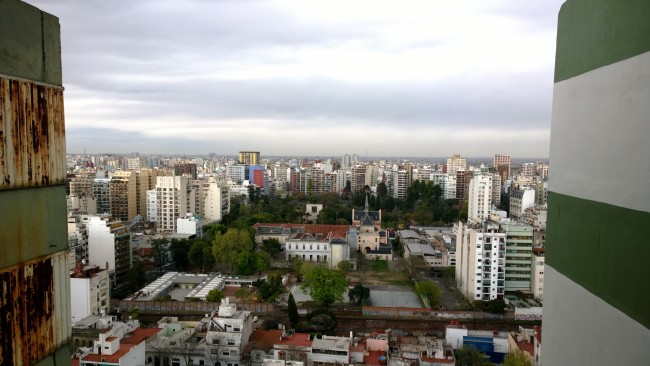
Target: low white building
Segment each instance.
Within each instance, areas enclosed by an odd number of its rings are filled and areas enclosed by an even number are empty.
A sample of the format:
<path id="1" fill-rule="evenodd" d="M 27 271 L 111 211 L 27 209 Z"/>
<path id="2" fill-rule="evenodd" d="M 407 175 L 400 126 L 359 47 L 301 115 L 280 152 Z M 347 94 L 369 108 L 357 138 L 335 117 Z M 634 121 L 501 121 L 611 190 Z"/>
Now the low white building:
<path id="1" fill-rule="evenodd" d="M 140 328 L 138 320 L 131 320 L 126 323 L 118 322 L 113 324 L 110 328 L 103 330 L 99 334 L 99 339 L 95 340 L 92 348 L 85 348 L 80 350 L 72 356 L 79 359 L 79 364 L 84 366 L 105 365 L 134 366 L 138 366 L 147 364 L 145 358 L 145 340 L 153 336 L 160 330 L 156 328 Z"/>
<path id="2" fill-rule="evenodd" d="M 309 361 L 314 364 L 340 364 L 345 365 L 350 364 L 350 353 L 351 339 L 347 337 L 324 336 L 319 339 L 317 338 L 313 340 L 311 352 L 308 357 Z"/>
<path id="3" fill-rule="evenodd" d="M 429 266 L 433 268 L 446 267 L 448 262 L 443 258 L 442 251 L 434 248 L 428 244 L 409 243 L 404 245 L 404 257 L 408 258 L 412 256 L 422 257 Z"/>
<path id="4" fill-rule="evenodd" d="M 232 364 L 232 366 L 239 366 L 244 349 L 248 343 L 253 330 L 253 317 L 250 311 L 244 311 L 238 310 L 236 304 L 230 303 L 227 297 L 222 302 L 216 315 L 212 315 L 208 320 L 206 327 L 207 332 L 205 339 L 206 344 L 210 349 L 210 354 L 215 356 L 222 364 Z"/>
<path id="5" fill-rule="evenodd" d="M 71 301 L 70 305 L 71 313 L 71 321 L 72 325 L 85 318 L 91 315 L 104 315 L 110 308 L 110 283 L 107 269 L 96 266 L 84 266 L 79 262 L 74 270 L 70 275 L 70 287 Z"/>
<path id="6" fill-rule="evenodd" d="M 192 214 L 188 213 L 185 217 L 181 217 L 177 218 L 176 231 L 179 234 L 183 234 L 194 235 L 198 237 L 202 237 L 202 229 L 203 225 L 202 221 Z"/>

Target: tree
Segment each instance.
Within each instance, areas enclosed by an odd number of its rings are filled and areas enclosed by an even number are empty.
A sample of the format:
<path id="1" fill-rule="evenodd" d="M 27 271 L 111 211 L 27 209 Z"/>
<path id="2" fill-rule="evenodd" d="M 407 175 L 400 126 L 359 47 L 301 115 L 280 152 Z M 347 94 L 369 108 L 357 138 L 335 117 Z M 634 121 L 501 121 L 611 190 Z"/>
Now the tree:
<path id="1" fill-rule="evenodd" d="M 353 288 L 348 291 L 348 296 L 351 301 L 356 304 L 363 304 L 367 302 L 370 297 L 370 288 L 364 287 L 361 283 L 357 283 Z"/>
<path id="2" fill-rule="evenodd" d="M 167 254 L 169 250 L 169 240 L 166 238 L 156 239 L 152 240 L 151 245 L 152 245 L 153 257 L 155 261 L 158 269 L 159 268 L 167 264 Z"/>
<path id="3" fill-rule="evenodd" d="M 288 304 L 288 315 L 290 322 L 293 327 L 300 321 L 300 319 L 297 307 L 293 294 L 289 293 Z"/>
<path id="4" fill-rule="evenodd" d="M 173 261 L 176 263 L 176 269 L 183 271 L 188 270 L 190 265 L 188 258 L 189 248 L 189 242 L 185 239 L 182 240 L 172 239 L 169 247 L 170 253 L 171 251 Z"/>
<path id="5" fill-rule="evenodd" d="M 282 246 L 278 239 L 276 238 L 267 238 L 269 239 L 264 239 L 261 246 L 263 250 L 270 254 L 272 256 L 276 255 L 282 251 Z"/>
<path id="6" fill-rule="evenodd" d="M 236 298 L 244 300 L 244 301 L 248 301 L 254 293 L 254 291 L 249 287 L 241 287 L 235 292 L 235 296 Z"/>
<path id="7" fill-rule="evenodd" d="M 496 314 L 503 314 L 505 311 L 506 305 L 503 299 L 495 299 L 488 302 L 486 307 L 486 311 Z"/>
<path id="8" fill-rule="evenodd" d="M 215 288 L 215 289 L 210 290 L 206 296 L 206 301 L 211 302 L 220 302 L 221 300 L 225 298 L 225 296 L 223 292 L 222 291 Z"/>
<path id="9" fill-rule="evenodd" d="M 199 270 L 203 271 L 211 269 L 214 264 L 214 258 L 211 253 L 212 249 L 209 244 L 201 240 L 197 240 L 192 243 L 189 250 L 188 255 L 188 260 L 191 265 Z"/>
<path id="10" fill-rule="evenodd" d="M 246 251 L 250 251 L 252 248 L 252 241 L 247 230 L 242 230 L 231 228 L 224 234 L 218 233 L 213 242 L 212 252 L 215 259 L 221 263 L 227 264 L 229 268 L 229 272 L 232 273 L 234 265 L 238 258 L 239 253 Z"/>
<path id="11" fill-rule="evenodd" d="M 339 271 L 332 271 L 322 267 L 316 267 L 309 272 L 303 279 L 303 283 L 300 287 L 304 290 L 311 296 L 313 300 L 320 302 L 327 306 L 337 301 L 343 301 L 343 295 L 347 288 L 347 281 L 345 275 Z"/>
<path id="12" fill-rule="evenodd" d="M 438 305 L 440 299 L 441 291 L 440 287 L 433 282 L 427 281 L 425 282 L 420 282 L 416 285 L 415 290 L 416 294 L 425 298 L 429 304 L 429 308 L 433 308 Z"/>
<path id="13" fill-rule="evenodd" d="M 252 252 L 246 251 L 240 253 L 237 258 L 236 271 L 237 274 L 246 276 L 265 270 L 268 266 L 269 261 L 270 263 L 270 258 L 267 253 L 263 252 Z"/>
<path id="14" fill-rule="evenodd" d="M 462 366 L 491 366 L 492 364 L 486 357 L 484 354 L 473 348 L 469 347 L 463 345 L 455 351 L 456 361 L 455 365 Z"/>
<path id="15" fill-rule="evenodd" d="M 531 360 L 527 354 L 520 349 L 517 349 L 509 353 L 505 356 L 503 366 L 532 366 Z"/>
<path id="16" fill-rule="evenodd" d="M 337 264 L 337 269 L 345 273 L 347 273 L 351 268 L 351 264 L 349 261 L 345 260 L 340 262 Z"/>
<path id="17" fill-rule="evenodd" d="M 256 280 L 252 285 L 258 289 L 258 293 L 263 300 L 267 300 L 269 302 L 274 302 L 278 295 L 282 293 L 283 289 L 282 280 L 282 276 L 278 273 L 272 273 L 268 275 L 266 279 Z"/>

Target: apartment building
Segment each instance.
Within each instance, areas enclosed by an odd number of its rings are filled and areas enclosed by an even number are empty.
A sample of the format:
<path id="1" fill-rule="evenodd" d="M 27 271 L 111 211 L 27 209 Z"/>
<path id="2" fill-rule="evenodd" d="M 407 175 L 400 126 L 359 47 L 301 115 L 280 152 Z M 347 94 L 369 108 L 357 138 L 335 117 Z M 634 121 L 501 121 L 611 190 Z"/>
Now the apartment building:
<path id="1" fill-rule="evenodd" d="M 135 171 L 115 171 L 110 180 L 109 189 L 110 211 L 112 217 L 117 220 L 126 221 L 132 221 L 138 213 L 137 210 L 137 188 L 136 175 Z"/>
<path id="2" fill-rule="evenodd" d="M 487 301 L 503 297 L 505 292 L 506 268 L 506 233 L 500 232 L 498 223 L 486 220 L 481 223 L 468 223 L 458 222 L 457 227 L 456 266 L 456 280 L 458 288 L 468 299 Z"/>
<path id="3" fill-rule="evenodd" d="M 489 217 L 489 214 L 492 207 L 492 189 L 493 177 L 489 174 L 475 174 L 471 180 L 469 185 L 468 208 L 468 218 L 480 222 Z"/>

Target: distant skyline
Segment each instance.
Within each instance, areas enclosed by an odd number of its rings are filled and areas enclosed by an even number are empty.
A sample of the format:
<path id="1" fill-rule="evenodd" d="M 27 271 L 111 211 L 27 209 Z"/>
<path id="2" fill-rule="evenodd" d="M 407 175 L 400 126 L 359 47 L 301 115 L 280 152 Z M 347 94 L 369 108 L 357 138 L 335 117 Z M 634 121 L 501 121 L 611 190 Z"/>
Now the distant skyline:
<path id="1" fill-rule="evenodd" d="M 82 2 L 30 0 L 26 1 L 60 18 L 61 27 L 67 147 L 70 153 L 130 152 L 170 154 L 206 154 L 233 155 L 242 150 L 260 151 L 265 156 L 301 155 L 338 157 L 344 154 L 405 157 L 486 156 L 504 152 L 516 157 L 548 158 L 557 14 L 563 1 L 533 2 L 509 1 L 354 1 L 175 1 L 108 2 L 92 0 Z"/>

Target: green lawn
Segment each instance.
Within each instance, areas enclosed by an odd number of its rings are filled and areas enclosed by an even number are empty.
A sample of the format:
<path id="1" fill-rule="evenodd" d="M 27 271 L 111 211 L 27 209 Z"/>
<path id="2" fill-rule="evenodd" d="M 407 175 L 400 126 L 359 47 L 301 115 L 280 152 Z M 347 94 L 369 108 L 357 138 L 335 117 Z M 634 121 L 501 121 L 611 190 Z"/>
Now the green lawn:
<path id="1" fill-rule="evenodd" d="M 386 260 L 370 260 L 366 262 L 370 270 L 374 272 L 384 272 L 388 271 L 388 264 Z"/>

